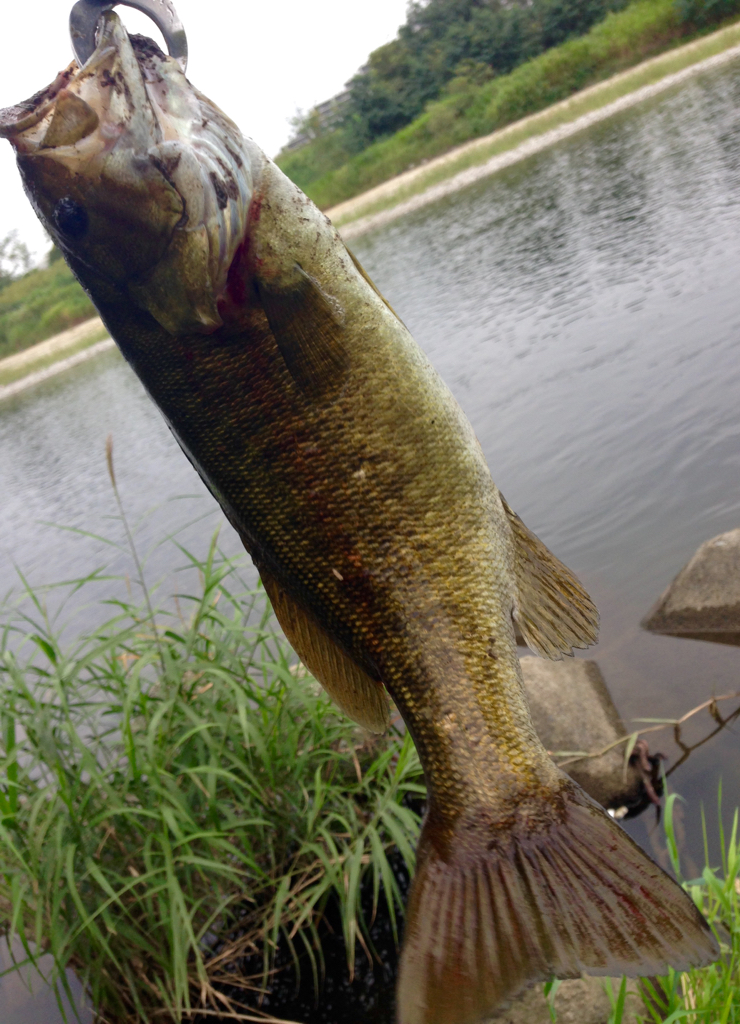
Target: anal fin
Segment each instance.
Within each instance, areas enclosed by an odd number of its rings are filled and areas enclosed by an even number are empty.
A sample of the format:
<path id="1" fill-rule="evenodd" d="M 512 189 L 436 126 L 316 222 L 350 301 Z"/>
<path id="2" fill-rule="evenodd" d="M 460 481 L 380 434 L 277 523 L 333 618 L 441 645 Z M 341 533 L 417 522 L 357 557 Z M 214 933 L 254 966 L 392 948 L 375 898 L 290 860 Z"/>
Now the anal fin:
<path id="1" fill-rule="evenodd" d="M 596 643 L 598 637 L 599 617 L 596 607 L 578 580 L 525 525 L 500 494 L 513 535 L 516 590 L 514 617 L 525 643 L 537 654 L 555 660 L 572 653 L 572 648 L 584 648 Z"/>
<path id="2" fill-rule="evenodd" d="M 329 636 L 312 615 L 288 595 L 268 573 L 261 571 L 260 576 L 277 618 L 288 640 L 304 664 L 342 711 L 364 728 L 375 733 L 383 733 L 388 727 L 390 719 L 388 698 L 383 684 L 370 678 Z"/>

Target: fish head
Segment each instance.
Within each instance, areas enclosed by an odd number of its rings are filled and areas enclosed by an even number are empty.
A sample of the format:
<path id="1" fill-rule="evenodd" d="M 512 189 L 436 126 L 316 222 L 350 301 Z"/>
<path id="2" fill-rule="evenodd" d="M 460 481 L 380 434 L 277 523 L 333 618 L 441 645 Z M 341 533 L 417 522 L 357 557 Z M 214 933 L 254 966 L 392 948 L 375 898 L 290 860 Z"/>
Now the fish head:
<path id="1" fill-rule="evenodd" d="M 149 38 L 129 35 L 114 10 L 102 14 L 96 50 L 82 68 L 74 62 L 48 87 L 20 105 L 0 111 L 0 133 L 14 146 L 25 189 L 42 223 L 85 284 L 94 276 L 97 291 L 106 286 L 116 295 L 143 307 L 171 334 L 194 331 L 209 333 L 222 325 L 217 305 L 233 258 L 242 240 L 251 194 L 251 170 L 244 140 L 235 124 L 190 85 L 176 59 L 164 55 Z"/>

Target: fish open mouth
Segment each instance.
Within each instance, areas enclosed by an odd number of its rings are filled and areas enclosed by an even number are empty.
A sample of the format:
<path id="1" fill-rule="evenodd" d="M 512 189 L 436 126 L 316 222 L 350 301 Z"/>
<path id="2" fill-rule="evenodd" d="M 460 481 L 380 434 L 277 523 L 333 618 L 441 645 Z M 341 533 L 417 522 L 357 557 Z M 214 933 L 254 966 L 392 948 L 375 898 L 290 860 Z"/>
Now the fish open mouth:
<path id="1" fill-rule="evenodd" d="M 102 13 L 96 49 L 81 68 L 75 60 L 47 87 L 25 102 L 0 111 L 0 134 L 13 144 L 29 198 L 51 235 L 69 258 L 78 260 L 115 284 L 126 284 L 131 298 L 171 333 L 214 331 L 221 325 L 217 298 L 225 286 L 228 270 L 243 237 L 252 190 L 250 159 L 242 134 L 220 110 L 191 86 L 177 60 L 162 53 L 150 38 L 128 34 L 117 14 L 111 10 Z"/>
<path id="2" fill-rule="evenodd" d="M 0 109 L 0 137 L 11 139 L 29 129 L 34 127 L 45 117 L 60 91 L 66 87 L 78 68 L 77 61 L 73 61 L 51 84 L 27 100 L 9 108 Z"/>
<path id="3" fill-rule="evenodd" d="M 167 60 L 153 41 L 137 36 L 129 37 L 119 18 L 112 12 L 106 12 L 102 18 L 98 46 L 89 60 L 82 69 L 75 60 L 48 86 L 24 102 L 0 111 L 0 136 L 10 139 L 19 154 L 30 155 L 45 150 L 77 145 L 76 155 L 81 162 L 90 158 L 90 145 L 79 147 L 80 143 L 96 134 L 94 143 L 111 148 L 115 141 L 135 121 L 145 122 L 154 142 L 159 134 L 156 113 L 145 86 L 145 69 L 157 76 L 153 59 L 156 55 L 163 66 Z M 138 60 L 137 49 L 141 51 L 142 60 Z M 96 133 L 101 124 L 105 130 Z"/>

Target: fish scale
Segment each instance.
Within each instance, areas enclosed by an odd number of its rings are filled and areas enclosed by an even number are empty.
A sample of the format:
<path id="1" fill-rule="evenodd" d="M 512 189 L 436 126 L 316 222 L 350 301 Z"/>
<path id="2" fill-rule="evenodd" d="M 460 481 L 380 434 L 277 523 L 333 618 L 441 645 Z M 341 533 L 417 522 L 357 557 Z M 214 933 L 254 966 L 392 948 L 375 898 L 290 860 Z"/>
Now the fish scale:
<path id="1" fill-rule="evenodd" d="M 325 217 L 231 121 L 191 87 L 178 63 L 138 37 L 129 38 L 114 11 L 102 14 L 97 47 L 81 70 L 74 64 L 38 97 L 0 113 L 0 131 L 15 147 L 22 176 L 36 210 L 186 453 L 234 525 L 257 566 L 278 619 L 301 659 L 343 710 L 376 733 L 387 727 L 389 692 L 416 742 L 429 792 L 407 915 L 398 992 L 398 1024 L 476 1024 L 534 980 L 587 973 L 652 975 L 706 963 L 717 955 L 717 943 L 693 903 L 580 788 L 555 767 L 534 732 L 524 694 L 511 615 L 533 651 L 557 659 L 595 641 L 599 616 L 581 585 L 509 508 L 492 480 L 472 428 L 446 386 Z M 106 99 L 110 79 L 124 82 L 119 104 Z"/>

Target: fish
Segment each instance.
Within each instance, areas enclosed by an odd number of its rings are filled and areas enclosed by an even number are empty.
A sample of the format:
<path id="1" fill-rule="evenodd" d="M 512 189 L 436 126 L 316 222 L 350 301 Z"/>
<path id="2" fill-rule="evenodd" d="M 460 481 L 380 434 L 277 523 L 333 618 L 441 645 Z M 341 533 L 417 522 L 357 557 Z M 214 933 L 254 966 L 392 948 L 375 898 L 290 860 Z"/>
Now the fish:
<path id="1" fill-rule="evenodd" d="M 514 625 L 535 653 L 555 660 L 597 641 L 598 612 L 580 582 L 521 521 L 495 486 L 472 426 L 415 341 L 326 217 L 230 119 L 188 82 L 180 65 L 144 36 L 129 35 L 113 9 L 101 17 L 97 46 L 82 68 L 74 62 L 30 100 L 0 112 L 0 134 L 11 142 L 30 202 L 185 452 L 221 506 L 254 561 L 281 627 L 300 658 L 341 709 L 364 728 L 382 734 L 389 722 L 391 696 L 418 748 L 427 786 L 427 800 L 407 912 L 397 994 L 397 1024 L 476 1024 L 536 980 L 581 975 L 657 975 L 707 964 L 718 956 L 717 942 L 693 901 L 619 826 L 552 762 L 533 729 L 525 699 Z"/>

